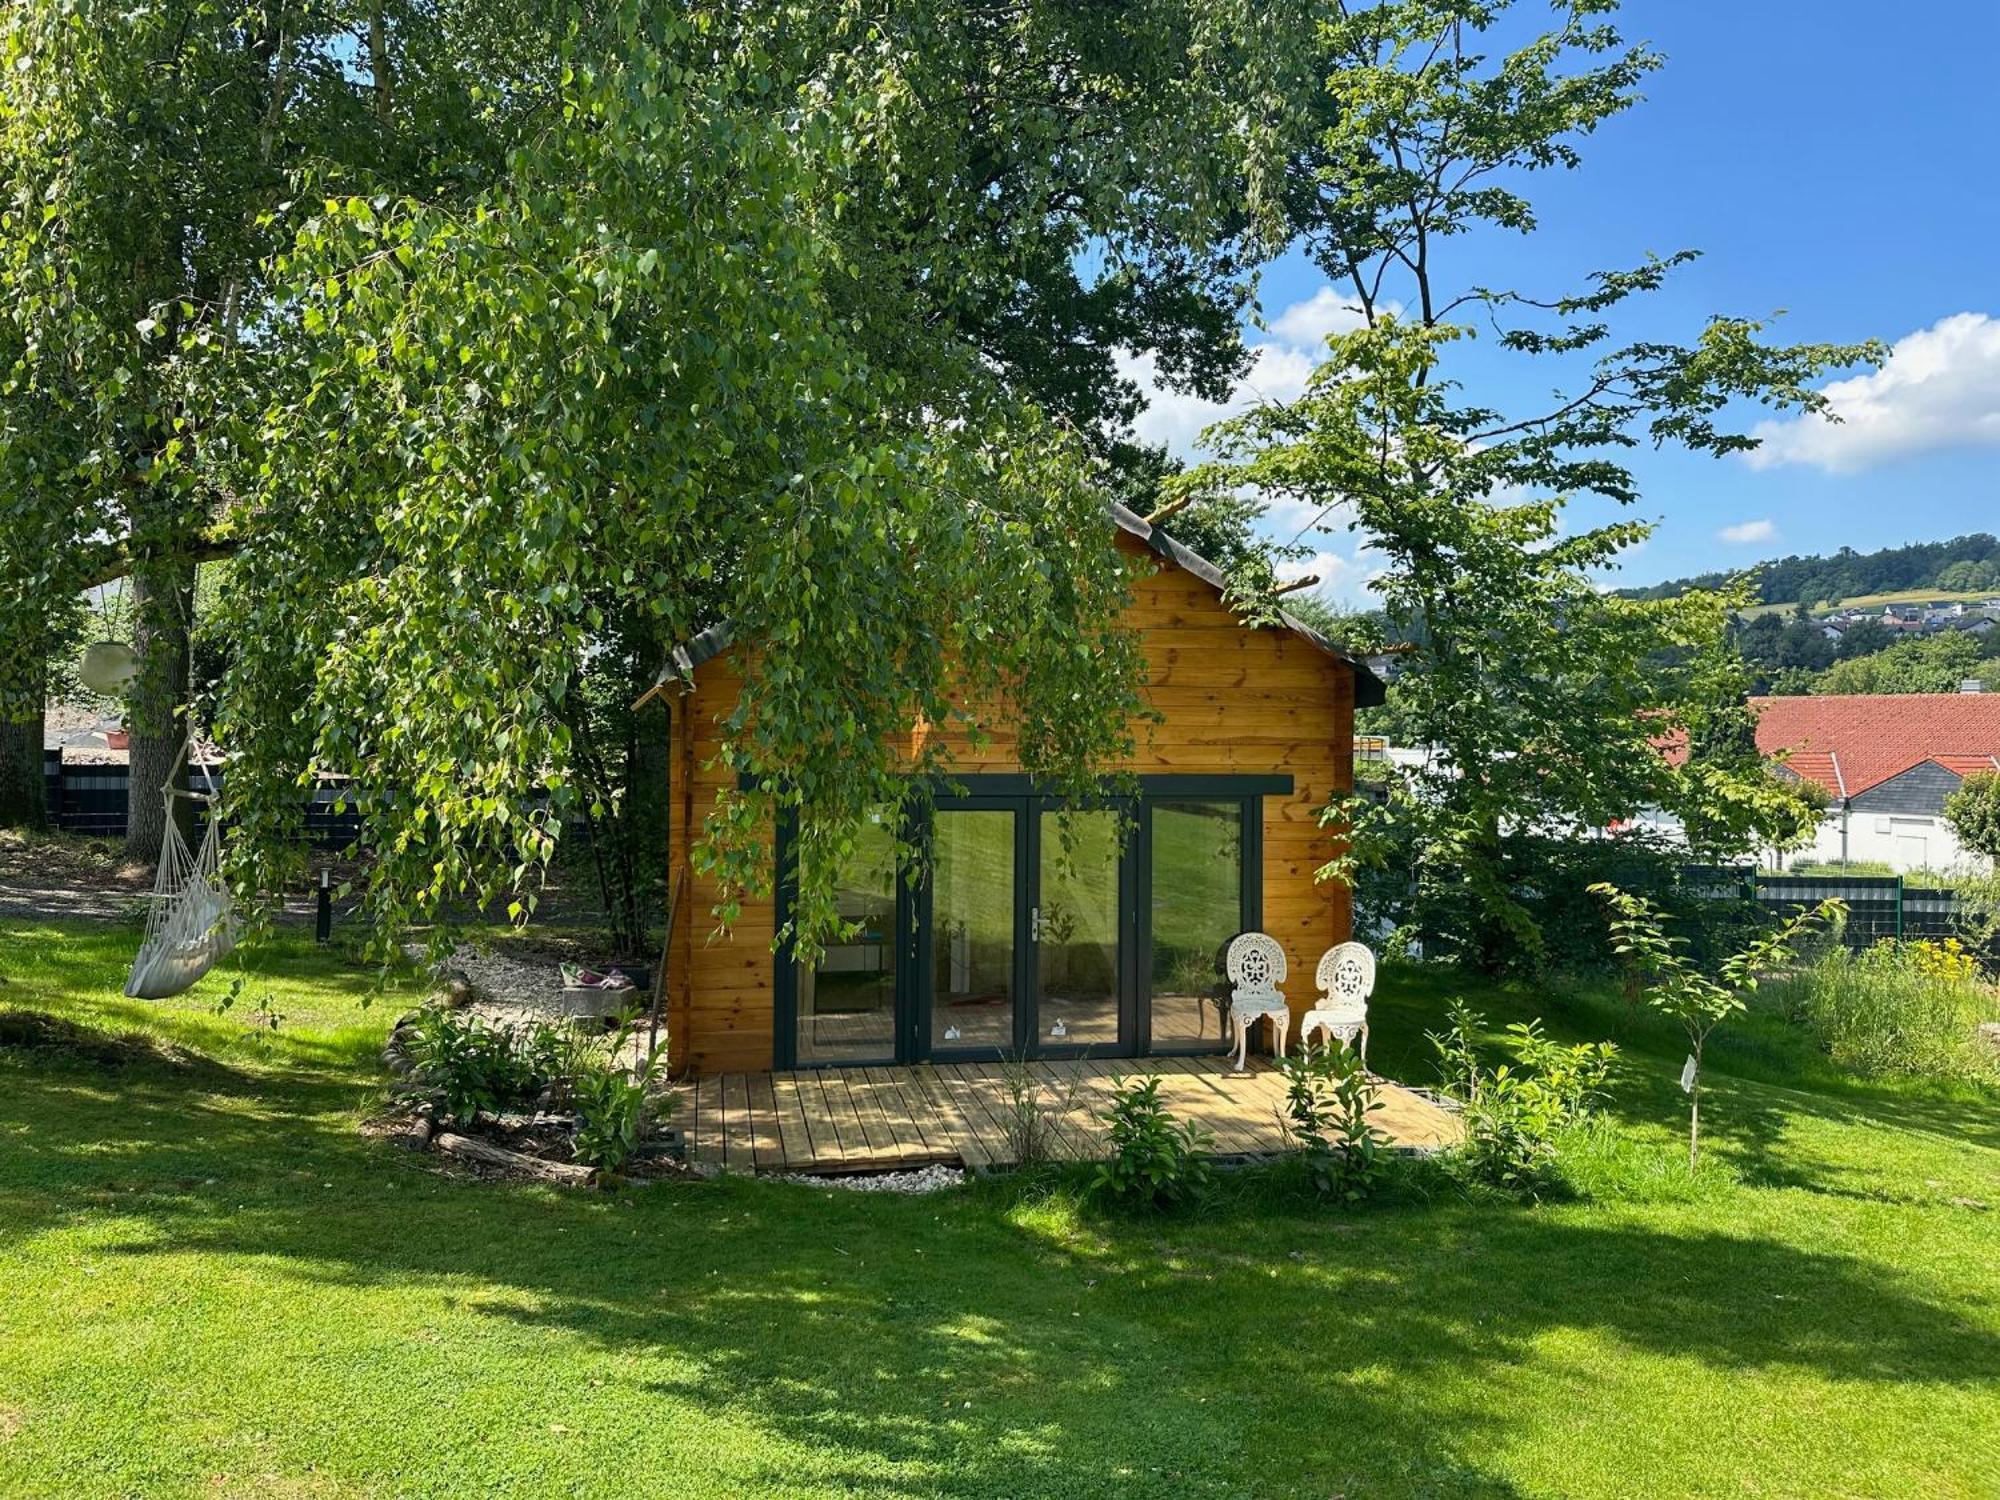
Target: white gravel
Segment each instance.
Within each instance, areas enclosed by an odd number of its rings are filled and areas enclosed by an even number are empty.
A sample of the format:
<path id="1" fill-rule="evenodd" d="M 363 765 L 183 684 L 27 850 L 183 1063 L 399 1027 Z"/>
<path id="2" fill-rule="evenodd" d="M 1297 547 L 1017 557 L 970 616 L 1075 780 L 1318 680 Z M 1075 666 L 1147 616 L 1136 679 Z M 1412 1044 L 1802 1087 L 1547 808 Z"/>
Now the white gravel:
<path id="1" fill-rule="evenodd" d="M 966 1175 L 962 1169 L 934 1163 L 918 1169 L 882 1173 L 829 1176 L 805 1174 L 767 1174 L 767 1180 L 777 1180 L 809 1186 L 865 1192 L 889 1192 L 907 1194 L 922 1194 L 952 1189 L 964 1183 Z"/>

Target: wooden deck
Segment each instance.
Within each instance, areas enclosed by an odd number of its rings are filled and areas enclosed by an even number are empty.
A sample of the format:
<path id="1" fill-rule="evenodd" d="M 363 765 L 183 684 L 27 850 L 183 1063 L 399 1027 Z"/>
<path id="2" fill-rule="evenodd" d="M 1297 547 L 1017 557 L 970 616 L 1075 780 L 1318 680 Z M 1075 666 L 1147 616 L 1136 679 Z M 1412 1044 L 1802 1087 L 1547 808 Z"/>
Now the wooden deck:
<path id="1" fill-rule="evenodd" d="M 687 1159 L 738 1172 L 866 1172 L 944 1163 L 978 1167 L 1013 1164 L 1006 1125 L 1011 1097 L 1005 1069 L 1001 1064 L 924 1064 L 714 1075 L 678 1085 L 673 1123 L 687 1143 Z M 1263 1059 L 1237 1075 L 1224 1058 L 1151 1058 L 1031 1063 L 1045 1107 L 1068 1104 L 1061 1117 L 1065 1156 L 1090 1159 L 1103 1154 L 1102 1113 L 1118 1077 L 1158 1076 L 1163 1100 L 1177 1118 L 1196 1122 L 1210 1132 L 1218 1155 L 1260 1155 L 1289 1149 L 1280 1122 L 1284 1097 L 1283 1077 Z M 1385 1080 L 1374 1119 L 1394 1146 L 1428 1150 L 1457 1139 L 1458 1121 L 1423 1098 Z"/>

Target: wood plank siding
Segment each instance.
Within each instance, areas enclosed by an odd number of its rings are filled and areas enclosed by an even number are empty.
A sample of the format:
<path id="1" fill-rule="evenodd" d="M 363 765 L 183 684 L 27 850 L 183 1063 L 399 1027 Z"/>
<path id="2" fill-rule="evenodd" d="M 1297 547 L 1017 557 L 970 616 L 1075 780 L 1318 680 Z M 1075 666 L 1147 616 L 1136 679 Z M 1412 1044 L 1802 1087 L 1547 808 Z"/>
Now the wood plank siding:
<path id="1" fill-rule="evenodd" d="M 1153 568 L 1134 582 L 1129 624 L 1140 634 L 1146 666 L 1146 694 L 1161 720 L 1135 725 L 1138 753 L 1121 770 L 1160 774 L 1285 774 L 1294 782 L 1290 795 L 1265 797 L 1262 835 L 1263 927 L 1283 943 L 1291 964 L 1290 998 L 1296 1015 L 1311 1005 L 1311 970 L 1323 949 L 1349 936 L 1351 917 L 1346 887 L 1312 877 L 1338 850 L 1337 838 L 1319 825 L 1319 810 L 1351 784 L 1356 673 L 1352 666 L 1291 629 L 1247 629 L 1234 618 L 1211 583 L 1157 556 L 1143 541 L 1119 530 L 1117 545 Z M 668 951 L 668 1015 L 675 1072 L 706 1074 L 769 1070 L 774 1063 L 774 911 L 770 899 L 748 901 L 728 938 L 712 937 L 717 886 L 692 868 L 689 842 L 732 778 L 719 763 L 719 723 L 734 708 L 742 683 L 735 650 L 726 650 L 699 664 L 672 704 L 672 858 L 686 884 Z M 951 747 L 955 769 L 966 775 L 1020 771 L 1004 731 L 981 751 L 962 741 Z M 828 1102 L 842 1134 L 879 1128 L 875 1101 L 864 1101 L 856 1114 L 846 1099 Z M 823 1125 L 803 1102 L 780 1122 L 817 1133 Z"/>

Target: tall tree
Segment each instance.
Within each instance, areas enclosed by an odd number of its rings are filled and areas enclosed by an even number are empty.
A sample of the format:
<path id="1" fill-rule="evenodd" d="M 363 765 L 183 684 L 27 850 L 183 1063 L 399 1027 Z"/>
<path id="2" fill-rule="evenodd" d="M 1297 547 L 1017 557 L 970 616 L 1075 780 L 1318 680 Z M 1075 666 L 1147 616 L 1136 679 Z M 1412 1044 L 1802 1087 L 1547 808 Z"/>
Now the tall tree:
<path id="1" fill-rule="evenodd" d="M 341 131 L 346 25 L 339 5 L 223 7 L 187 0 L 156 4 L 24 0 L 0 22 L 6 110 L 0 117 L 0 515 L 0 573 L 11 583 L 4 608 L 10 635 L 32 629 L 119 556 L 134 576 L 142 670 L 130 702 L 133 796 L 130 847 L 139 856 L 157 855 L 162 828 L 159 798 L 183 739 L 190 604 L 200 534 L 216 507 L 185 462 L 214 418 L 189 396 L 190 355 L 206 339 L 231 336 L 258 295 L 259 266 L 275 242 L 264 221 L 299 156 L 326 151 Z M 0 682 L 9 717 L 30 712 L 38 677 L 11 661 Z"/>
<path id="2" fill-rule="evenodd" d="M 1578 495 L 1632 505 L 1640 488 L 1620 452 L 1644 442 L 1724 455 L 1753 446 L 1728 420 L 1737 401 L 1823 410 L 1808 382 L 1827 369 L 1870 355 L 1872 346 L 1768 346 L 1757 321 L 1714 317 L 1691 344 L 1616 340 L 1610 319 L 1628 299 L 1656 289 L 1689 252 L 1599 274 L 1569 293 L 1482 286 L 1469 250 L 1482 236 L 1537 227 L 1526 189 L 1534 171 L 1576 166 L 1580 138 L 1636 102 L 1638 84 L 1660 59 L 1623 41 L 1607 19 L 1615 0 L 1558 3 L 1554 27 L 1505 52 L 1482 49 L 1519 25 L 1507 0 L 1388 0 L 1368 6 L 1338 4 L 1322 27 L 1323 125 L 1291 174 L 1292 205 L 1305 250 L 1354 306 L 1357 329 L 1334 337 L 1303 398 L 1226 423 L 1218 435 L 1224 458 L 1185 481 L 1198 492 L 1250 488 L 1301 509 L 1318 529 L 1355 532 L 1373 552 L 1387 630 L 1411 644 L 1398 690 L 1407 723 L 1437 756 L 1399 781 L 1385 807 L 1355 807 L 1354 859 L 1415 833 L 1417 907 L 1467 886 L 1478 896 L 1480 931 L 1455 934 L 1469 956 L 1489 964 L 1536 950 L 1541 938 L 1517 893 L 1504 846 L 1512 833 L 1599 830 L 1648 806 L 1703 812 L 1726 784 L 1737 806 L 1722 823 L 1741 832 L 1796 830 L 1801 813 L 1759 768 L 1748 782 L 1713 758 L 1701 774 L 1667 765 L 1655 742 L 1689 728 L 1689 672 L 1658 665 L 1708 660 L 1724 629 L 1726 599 L 1710 591 L 1657 602 L 1607 597 L 1596 580 L 1650 529 L 1635 519 L 1580 525 L 1566 507 Z M 1452 376 L 1455 348 L 1478 334 L 1477 318 L 1523 368 L 1488 387 L 1514 393 L 1569 379 L 1572 388 L 1541 408 L 1468 399 Z"/>
<path id="3" fill-rule="evenodd" d="M 1116 622 L 1125 581 L 1100 519 L 1120 407 L 1109 351 L 1150 340 L 1189 381 L 1219 381 L 1237 358 L 1230 279 L 1271 207 L 1283 112 L 1261 104 L 1285 62 L 1304 68 L 1309 31 L 1243 0 L 1153 0 L 1101 12 L 1054 4 L 686 8 L 634 3 L 551 8 L 538 42 L 474 37 L 465 93 L 519 117 L 497 153 L 482 111 L 413 170 L 396 158 L 359 192 L 352 162 L 306 160 L 258 230 L 275 239 L 234 343 L 177 330 L 207 422 L 192 470 L 235 557 L 220 611 L 233 644 L 217 720 L 231 762 L 232 864 L 251 886 L 283 877 L 299 777 L 326 770 L 354 777 L 373 855 L 364 896 L 379 928 L 531 892 L 566 820 L 596 799 L 576 701 L 585 675 L 664 648 L 724 619 L 755 642 L 743 706 L 724 734 L 743 787 L 708 812 L 704 854 L 736 889 L 769 879 L 758 831 L 774 806 L 801 815 L 801 930 L 832 930 L 831 873 L 867 806 L 924 791 L 897 774 L 890 743 L 911 719 L 965 718 L 981 697 L 1010 706 L 1030 768 L 1073 781 L 1124 746 L 1136 656 Z M 393 118 L 416 112 L 415 26 L 476 28 L 494 7 L 411 8 L 390 32 Z"/>

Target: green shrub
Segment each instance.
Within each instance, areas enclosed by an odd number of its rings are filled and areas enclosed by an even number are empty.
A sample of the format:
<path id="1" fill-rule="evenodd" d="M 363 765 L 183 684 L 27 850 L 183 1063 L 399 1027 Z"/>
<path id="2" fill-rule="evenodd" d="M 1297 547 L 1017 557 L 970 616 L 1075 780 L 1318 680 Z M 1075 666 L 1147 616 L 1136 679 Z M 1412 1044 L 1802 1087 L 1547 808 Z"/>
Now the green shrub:
<path id="1" fill-rule="evenodd" d="M 444 1123 L 471 1125 L 481 1115 L 538 1096 L 545 1084 L 507 1029 L 493 1027 L 471 1012 L 431 1005 L 420 1010 L 405 1032 L 404 1049 L 411 1066 L 411 1091 L 430 1103 L 434 1119 Z"/>
<path id="2" fill-rule="evenodd" d="M 1833 950 L 1798 970 L 1777 988 L 1780 1012 L 1804 1023 L 1835 1062 L 1863 1075 L 1974 1076 L 1992 1069 L 1974 1044 L 1975 1027 L 1994 1013 L 1993 993 L 1979 982 L 1975 965 L 1953 942 L 1881 943 L 1858 953 Z"/>
<path id="3" fill-rule="evenodd" d="M 1446 1028 L 1441 1032 L 1427 1032 L 1426 1037 L 1437 1054 L 1436 1064 L 1441 1084 L 1445 1092 L 1462 1101 L 1468 1101 L 1477 1091 L 1481 1074 L 1480 1064 L 1473 1038 L 1480 1028 L 1481 1018 L 1462 997 L 1454 997 L 1446 1008 Z"/>
<path id="4" fill-rule="evenodd" d="M 1559 1180 L 1559 1145 L 1564 1135 L 1586 1121 L 1601 1096 L 1617 1049 L 1607 1042 L 1560 1045 L 1542 1035 L 1539 1019 L 1507 1027 L 1507 1044 L 1516 1062 L 1487 1069 L 1479 1060 L 1474 1039 L 1483 1022 L 1462 1000 L 1452 1002 L 1445 1031 L 1429 1034 L 1445 1089 L 1461 1101 L 1465 1138 L 1456 1158 L 1472 1179 L 1510 1192 L 1535 1193 Z"/>
<path id="5" fill-rule="evenodd" d="M 1466 1133 L 1460 1156 L 1469 1175 L 1478 1181 L 1513 1192 L 1533 1193 L 1557 1182 L 1557 1138 L 1570 1122 L 1553 1093 L 1539 1085 L 1534 1077 L 1501 1064 L 1485 1077 L 1477 1096 L 1466 1104 L 1462 1118 Z"/>
<path id="6" fill-rule="evenodd" d="M 1149 1208 L 1169 1207 L 1195 1198 L 1209 1185 L 1210 1169 L 1202 1154 L 1212 1139 L 1194 1124 L 1176 1121 L 1159 1098 L 1159 1078 L 1148 1078 L 1142 1081 L 1115 1080 L 1112 1103 L 1101 1117 L 1109 1129 L 1112 1156 L 1095 1170 L 1091 1188 L 1126 1203 Z"/>
<path id="7" fill-rule="evenodd" d="M 1543 1036 L 1539 1017 L 1523 1023 L 1511 1023 L 1506 1029 L 1510 1044 L 1520 1064 L 1552 1098 L 1566 1125 L 1587 1117 L 1602 1096 L 1617 1049 L 1609 1042 L 1562 1045 Z"/>
<path id="8" fill-rule="evenodd" d="M 1287 1085 L 1286 1108 L 1290 1132 L 1300 1147 L 1309 1181 L 1320 1198 L 1351 1203 L 1367 1198 L 1379 1184 L 1387 1163 L 1381 1152 L 1386 1139 L 1367 1117 L 1379 1107 L 1376 1085 L 1344 1043 L 1338 1049 L 1309 1047 L 1279 1063 Z"/>
<path id="9" fill-rule="evenodd" d="M 608 1060 L 604 1065 L 583 1070 L 569 1081 L 578 1121 L 573 1148 L 577 1161 L 610 1174 L 620 1171 L 655 1124 L 652 1061 L 630 1070 Z"/>

